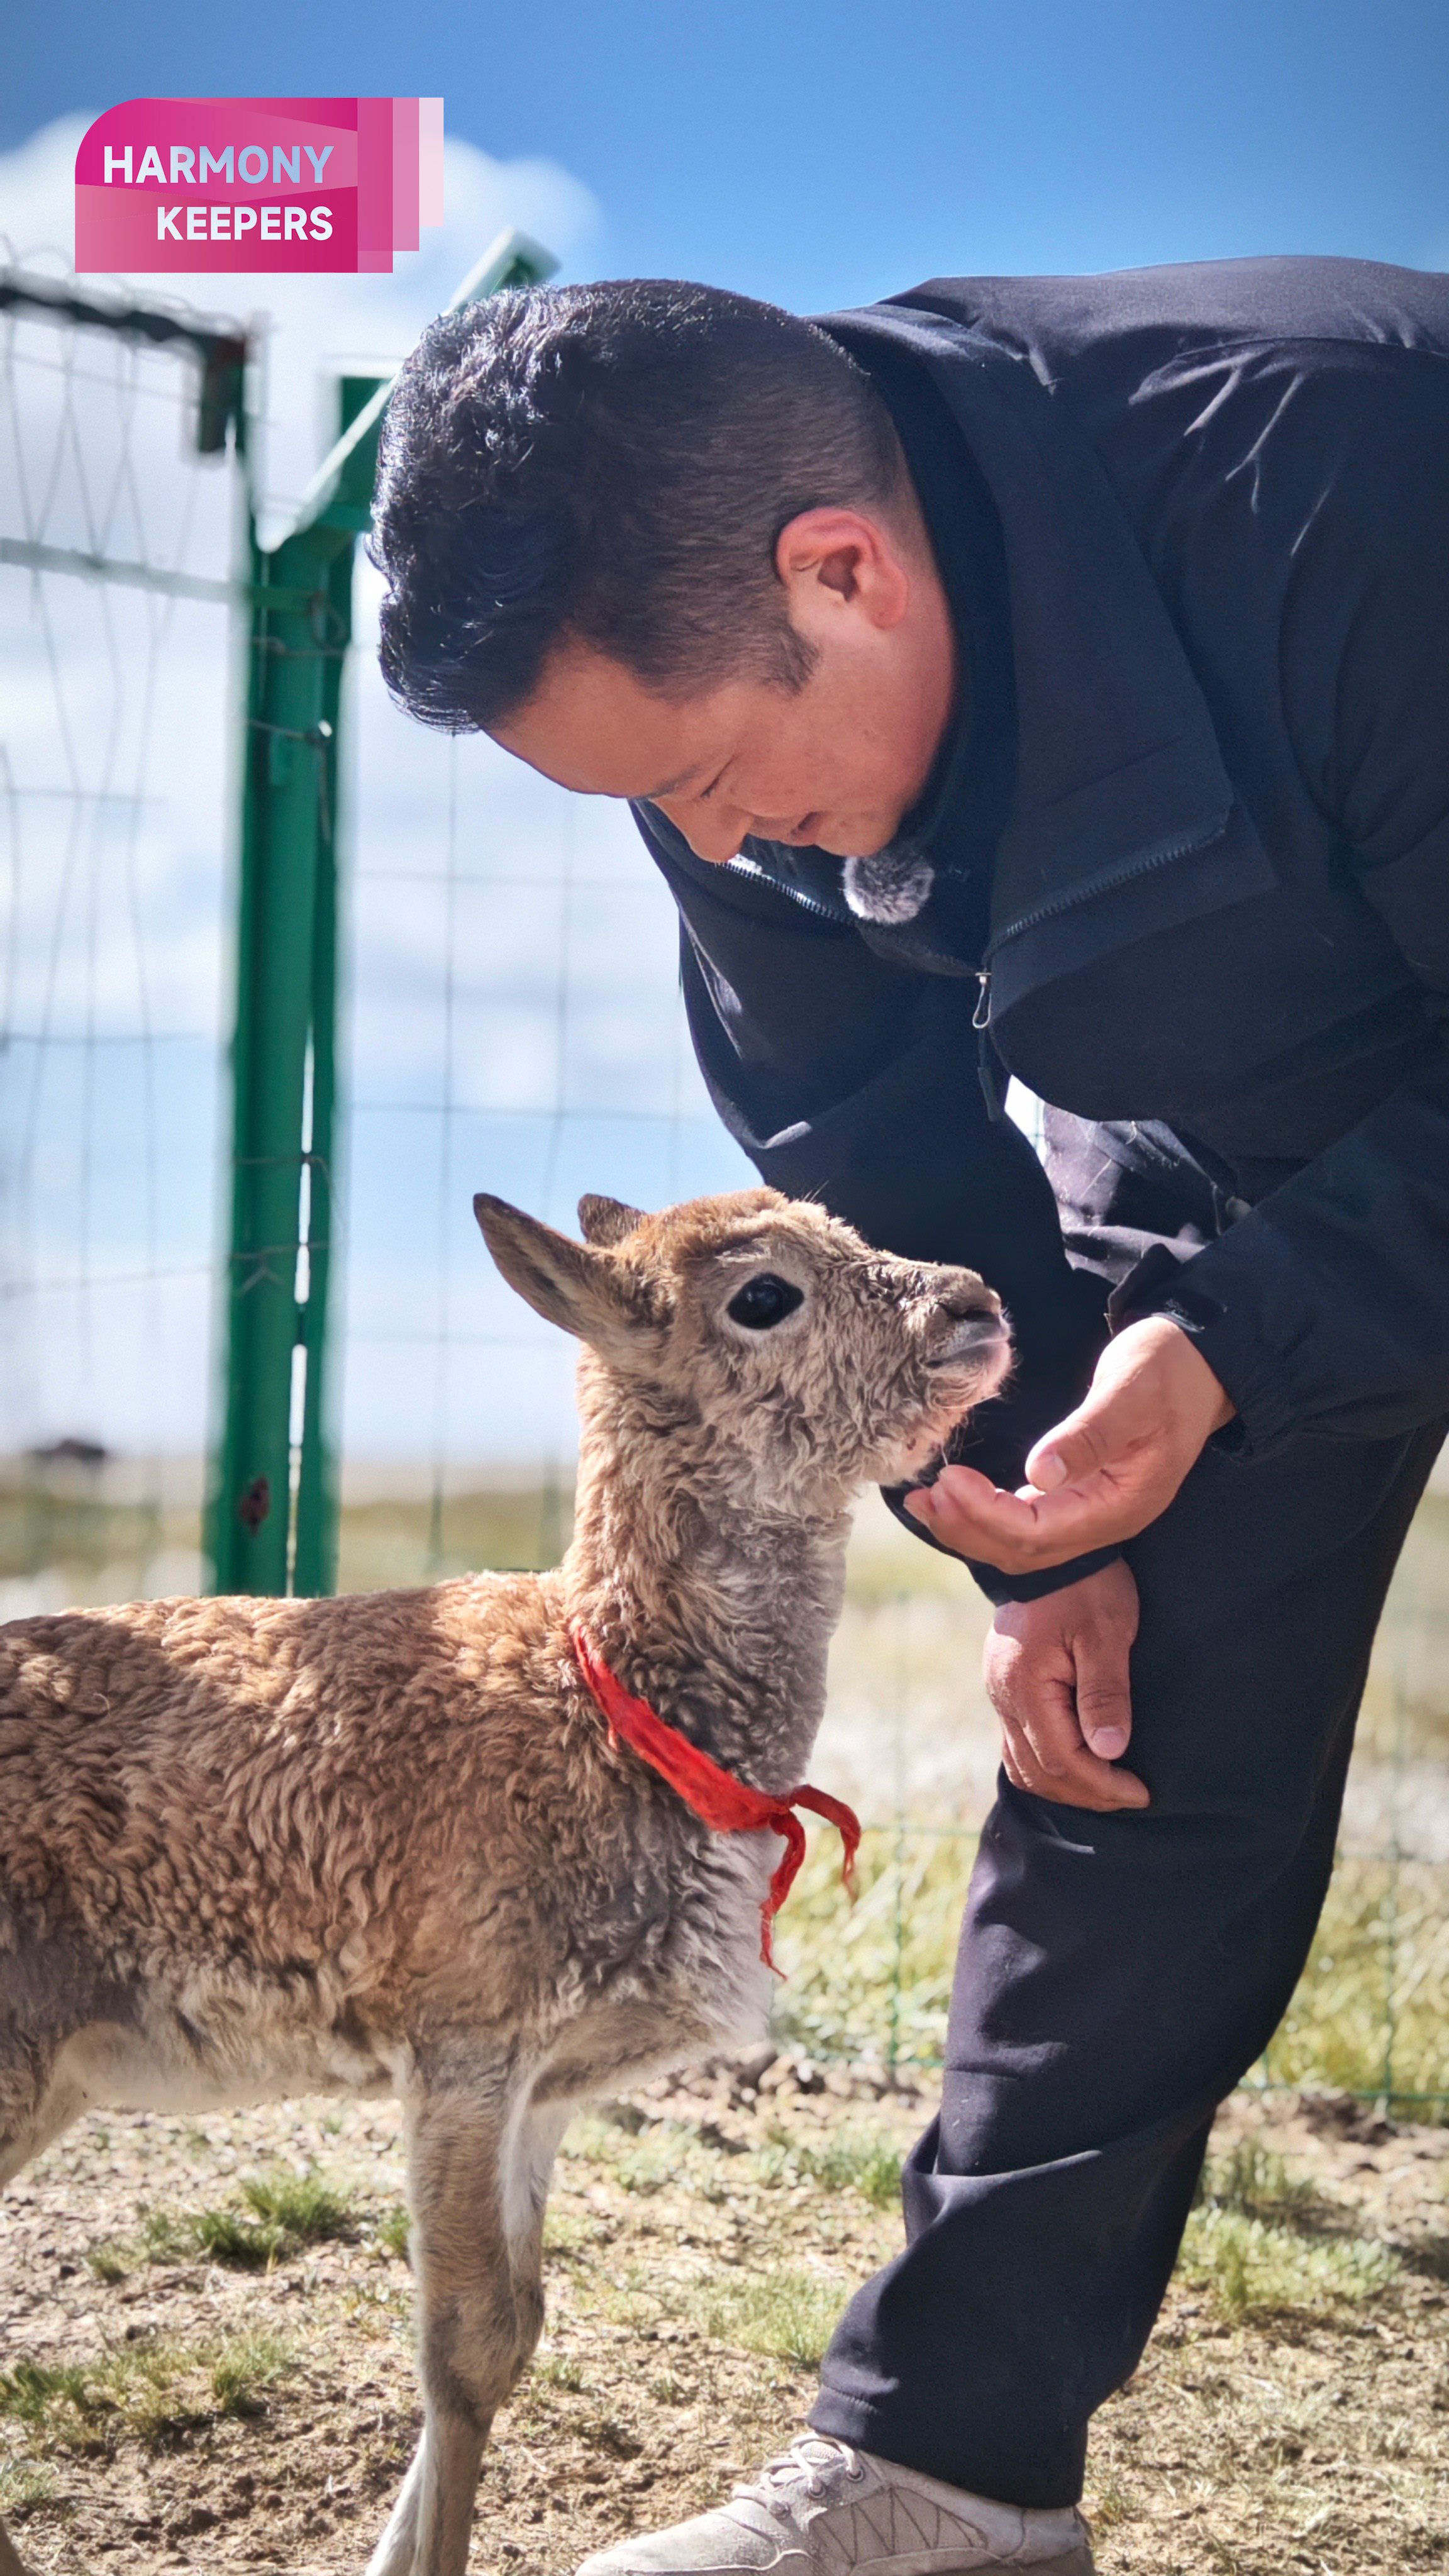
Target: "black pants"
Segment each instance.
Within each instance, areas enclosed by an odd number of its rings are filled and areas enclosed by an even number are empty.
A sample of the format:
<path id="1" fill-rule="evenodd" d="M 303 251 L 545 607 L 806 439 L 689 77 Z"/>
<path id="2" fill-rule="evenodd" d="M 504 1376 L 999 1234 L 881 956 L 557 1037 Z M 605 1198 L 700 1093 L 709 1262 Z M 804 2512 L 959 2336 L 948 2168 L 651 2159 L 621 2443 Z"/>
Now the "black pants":
<path id="1" fill-rule="evenodd" d="M 1150 1811 L 1099 1816 L 1001 1788 L 973 1872 L 951 2012 L 941 2114 L 910 2155 L 904 2180 L 907 2250 L 853 2299 L 825 2357 L 814 2427 L 959 2486 L 1025 2506 L 1064 2506 L 1080 2495 L 1090 2415 L 1137 2365 L 1170 2275 L 1217 2104 L 1259 2057 L 1293 1994 L 1327 1888 L 1355 1720 L 1383 1595 L 1445 1426 L 1388 1442 L 1302 1439 L 1276 1458 L 1246 1466 L 1209 1451 L 1166 1514 L 1128 1549 L 1143 1607 L 1132 1672 L 1135 1731 L 1129 1759 L 1153 1794 Z"/>

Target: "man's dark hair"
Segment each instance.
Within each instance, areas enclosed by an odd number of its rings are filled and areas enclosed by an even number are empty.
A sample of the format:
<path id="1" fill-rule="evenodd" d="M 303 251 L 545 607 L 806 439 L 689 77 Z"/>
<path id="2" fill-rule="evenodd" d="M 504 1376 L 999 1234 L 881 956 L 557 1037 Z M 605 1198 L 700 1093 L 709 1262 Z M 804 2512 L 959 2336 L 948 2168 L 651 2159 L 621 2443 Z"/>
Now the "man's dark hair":
<path id="1" fill-rule="evenodd" d="M 661 694 L 678 700 L 740 675 L 798 688 L 814 654 L 791 627 L 773 556 L 780 531 L 800 512 L 819 505 L 866 506 L 890 500 L 903 472 L 890 416 L 864 372 L 822 331 L 776 308 L 703 285 L 635 280 L 500 294 L 432 323 L 402 371 L 383 430 L 372 555 L 389 584 L 381 622 L 381 667 L 394 696 L 421 720 L 455 731 L 498 724 L 532 695 L 550 650 L 566 636 L 599 649 Z"/>

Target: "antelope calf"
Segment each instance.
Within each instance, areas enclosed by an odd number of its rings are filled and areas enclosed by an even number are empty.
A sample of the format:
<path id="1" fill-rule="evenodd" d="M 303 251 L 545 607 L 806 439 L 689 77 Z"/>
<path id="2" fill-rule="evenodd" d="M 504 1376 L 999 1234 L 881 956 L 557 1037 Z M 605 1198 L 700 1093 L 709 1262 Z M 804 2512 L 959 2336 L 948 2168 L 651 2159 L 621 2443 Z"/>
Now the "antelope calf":
<path id="1" fill-rule="evenodd" d="M 575 1539 L 555 1572 L 474 1575 L 422 1589 L 325 1600 L 181 1599 L 19 1621 L 0 1634 L 0 2181 L 92 2106 L 198 2111 L 308 2093 L 399 2094 L 405 2114 L 425 2431 L 368 2576 L 462 2576 L 484 2437 L 541 2330 L 540 2238 L 551 2161 L 575 2106 L 669 2065 L 757 2038 L 767 2010 L 768 1915 L 794 1858 L 794 1799 L 823 1711 L 827 1646 L 839 1612 L 849 1502 L 865 1483 L 913 1477 L 1008 1366 L 999 1303 L 973 1273 L 883 1257 L 821 1211 L 759 1188 L 646 1216 L 603 1198 L 581 1202 L 582 1244 L 487 1196 L 474 1202 L 493 1260 L 530 1306 L 580 1339 L 582 1440 Z M 20 2567 L 0 2529 L 0 2570 Z"/>

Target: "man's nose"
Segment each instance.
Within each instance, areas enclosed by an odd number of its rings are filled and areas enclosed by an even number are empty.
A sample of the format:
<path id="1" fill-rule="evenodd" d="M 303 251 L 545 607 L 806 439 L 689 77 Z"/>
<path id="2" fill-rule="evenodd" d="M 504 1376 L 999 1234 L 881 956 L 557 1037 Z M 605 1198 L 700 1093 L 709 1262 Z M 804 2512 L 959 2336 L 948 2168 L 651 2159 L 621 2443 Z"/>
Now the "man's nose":
<path id="1" fill-rule="evenodd" d="M 695 855 L 710 863 L 723 864 L 737 855 L 751 828 L 750 819 L 734 810 L 683 798 L 656 799 L 660 809 L 684 835 Z"/>

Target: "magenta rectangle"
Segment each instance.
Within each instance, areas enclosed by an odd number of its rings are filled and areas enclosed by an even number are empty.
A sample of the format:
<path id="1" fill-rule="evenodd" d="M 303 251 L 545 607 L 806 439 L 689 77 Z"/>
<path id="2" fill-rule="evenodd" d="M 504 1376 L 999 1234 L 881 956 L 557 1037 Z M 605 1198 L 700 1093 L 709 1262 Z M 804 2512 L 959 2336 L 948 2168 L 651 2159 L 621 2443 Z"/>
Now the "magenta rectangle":
<path id="1" fill-rule="evenodd" d="M 419 247 L 419 101 L 415 98 L 394 97 L 392 104 L 392 217 L 391 246 L 393 251 L 416 251 Z"/>
<path id="2" fill-rule="evenodd" d="M 442 97 L 419 98 L 419 220 L 422 227 L 440 227 L 444 221 L 444 104 Z"/>
<path id="3" fill-rule="evenodd" d="M 358 273 L 391 273 L 393 261 L 393 101 L 388 97 L 358 99 Z"/>

